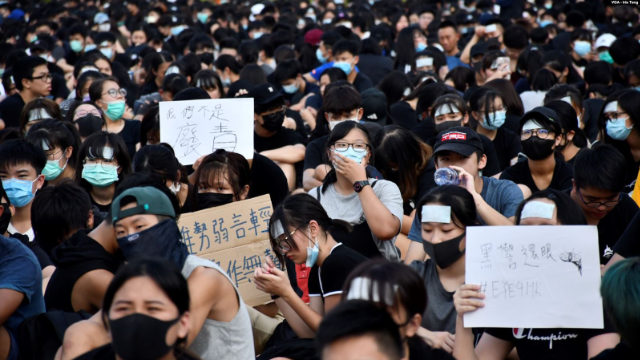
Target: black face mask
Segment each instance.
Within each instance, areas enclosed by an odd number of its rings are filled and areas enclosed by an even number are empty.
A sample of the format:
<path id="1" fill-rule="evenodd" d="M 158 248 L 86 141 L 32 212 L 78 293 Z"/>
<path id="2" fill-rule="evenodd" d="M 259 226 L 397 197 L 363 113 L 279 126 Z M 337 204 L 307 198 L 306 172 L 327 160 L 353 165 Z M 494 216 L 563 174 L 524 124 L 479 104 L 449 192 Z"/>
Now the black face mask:
<path id="1" fill-rule="evenodd" d="M 125 360 L 142 359 L 148 360 L 157 359 L 162 357 L 171 351 L 175 344 L 169 345 L 166 344 L 166 335 L 170 327 L 174 325 L 179 319 L 165 321 L 140 313 L 135 313 L 116 320 L 109 320 L 109 324 L 112 337 L 112 346 L 116 354 Z"/>
<path id="2" fill-rule="evenodd" d="M 151 256 L 160 257 L 172 261 L 181 270 L 189 253 L 186 246 L 181 240 L 181 235 L 176 222 L 172 219 L 167 219 L 143 231 L 123 237 L 117 239 L 118 244 L 126 260 L 130 261 L 138 258 Z"/>
<path id="3" fill-rule="evenodd" d="M 0 217 L 0 235 L 4 235 L 5 234 L 7 230 L 12 216 L 11 213 L 9 206 L 11 206 L 7 203 L 2 203 L 2 204 L 4 208 L 2 215 Z"/>
<path id="4" fill-rule="evenodd" d="M 423 245 L 425 252 L 433 258 L 438 266 L 443 269 L 448 267 L 460 258 L 466 252 L 459 249 L 459 244 L 466 235 L 466 232 L 453 239 L 441 242 L 442 243 L 434 244 L 423 240 Z"/>
<path id="5" fill-rule="evenodd" d="M 541 139 L 536 136 L 532 136 L 532 137 L 526 140 L 521 141 L 523 153 L 531 160 L 541 160 L 546 158 L 550 156 L 553 152 L 553 146 L 556 140 L 550 139 Z"/>
<path id="6" fill-rule="evenodd" d="M 196 205 L 197 210 L 205 209 L 227 204 L 233 202 L 233 194 L 213 193 L 198 193 L 196 196 L 197 207 Z"/>
<path id="7" fill-rule="evenodd" d="M 435 130 L 437 134 L 438 134 L 443 131 L 447 130 L 454 127 L 462 126 L 461 124 L 461 120 L 453 120 L 449 121 L 446 121 L 435 125 Z"/>
<path id="8" fill-rule="evenodd" d="M 284 121 L 285 114 L 282 110 L 272 114 L 262 116 L 263 120 L 263 126 L 266 130 L 271 131 L 276 131 L 281 128 Z"/>

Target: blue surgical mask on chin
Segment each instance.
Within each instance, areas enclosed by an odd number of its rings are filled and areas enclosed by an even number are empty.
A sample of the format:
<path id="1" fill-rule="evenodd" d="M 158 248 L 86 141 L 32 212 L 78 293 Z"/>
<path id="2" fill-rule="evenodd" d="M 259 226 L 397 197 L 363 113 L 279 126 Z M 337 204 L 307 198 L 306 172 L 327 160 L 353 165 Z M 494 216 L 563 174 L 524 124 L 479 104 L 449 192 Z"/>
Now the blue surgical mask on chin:
<path id="1" fill-rule="evenodd" d="M 316 263 L 318 258 L 319 252 L 318 242 L 316 241 L 317 242 L 313 243 L 313 247 L 307 247 L 307 256 L 305 264 L 305 266 L 309 267 L 313 267 Z M 310 233 L 308 233 L 309 241 L 312 242 L 311 240 Z"/>
<path id="2" fill-rule="evenodd" d="M 363 164 L 362 163 L 363 158 L 367 155 L 367 151 L 357 152 L 359 151 L 354 150 L 352 146 L 350 146 L 345 150 L 341 151 L 335 150 L 336 152 L 337 153 L 345 157 L 354 161 L 359 164 Z"/>
<path id="3" fill-rule="evenodd" d="M 629 128 L 626 127 L 626 118 L 617 118 L 615 119 L 611 119 L 606 122 L 606 131 L 609 136 L 614 140 L 623 141 L 627 139 L 631 132 L 633 128 L 633 126 Z"/>

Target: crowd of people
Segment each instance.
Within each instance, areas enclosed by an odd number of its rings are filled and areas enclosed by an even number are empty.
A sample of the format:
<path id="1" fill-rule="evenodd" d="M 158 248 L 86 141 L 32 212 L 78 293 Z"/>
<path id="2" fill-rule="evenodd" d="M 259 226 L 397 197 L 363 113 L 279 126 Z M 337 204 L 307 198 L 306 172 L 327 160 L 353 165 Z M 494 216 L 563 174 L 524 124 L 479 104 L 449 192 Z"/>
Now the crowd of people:
<path id="1" fill-rule="evenodd" d="M 212 0 L 78 0 L 62 1 L 2 0 L 0 12 L 0 359 L 404 359 L 636 359 L 640 357 L 640 173 L 640 60 L 640 12 L 637 6 L 597 0 L 406 0 Z M 521 329 L 464 327 L 464 315 L 484 307 L 485 297 L 479 284 L 465 284 L 467 226 L 593 225 L 597 227 L 603 308 L 603 329 L 548 328 Z M 248 199 L 269 193 L 273 208 L 267 233 L 276 259 L 264 258 L 250 279 L 254 287 L 271 295 L 272 303 L 250 307 L 224 268 L 189 251 L 177 226 L 180 215 Z M 169 144 L 160 142 L 160 102 L 251 97 L 253 113 L 253 157 L 217 148 L 190 164 L 182 164 Z"/>

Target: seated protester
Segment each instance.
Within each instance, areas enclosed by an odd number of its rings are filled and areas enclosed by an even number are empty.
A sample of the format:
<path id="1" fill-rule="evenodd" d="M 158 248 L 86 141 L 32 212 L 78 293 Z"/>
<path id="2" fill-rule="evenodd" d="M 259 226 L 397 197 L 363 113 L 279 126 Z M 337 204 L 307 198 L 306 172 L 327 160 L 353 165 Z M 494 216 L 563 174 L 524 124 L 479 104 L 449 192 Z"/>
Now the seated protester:
<path id="1" fill-rule="evenodd" d="M 398 328 L 391 315 L 385 310 L 376 305 L 364 300 L 352 300 L 341 303 L 333 311 L 327 314 L 318 331 L 316 340 L 322 360 L 349 359 L 347 360 L 360 359 L 398 360 L 403 359 L 403 344 Z"/>
<path id="2" fill-rule="evenodd" d="M 239 74 L 242 68 L 241 64 L 238 62 L 234 56 L 224 54 L 217 57 L 215 63 L 215 68 L 217 73 L 221 80 L 223 86 L 225 90 L 224 92 L 228 94 L 227 90 L 231 84 L 239 80 Z"/>
<path id="3" fill-rule="evenodd" d="M 375 152 L 376 166 L 382 173 L 385 179 L 392 181 L 397 184 L 402 195 L 404 212 L 402 233 L 408 236 L 415 213 L 415 207 L 419 200 L 432 188 L 436 186 L 434 179 L 435 168 L 431 159 L 433 149 L 408 130 L 397 126 L 387 126 L 384 131 Z"/>
<path id="4" fill-rule="evenodd" d="M 106 132 L 101 132 L 92 135 L 85 139 L 81 147 L 78 155 L 80 160 L 79 165 L 76 171 L 75 181 L 90 195 L 91 201 L 95 207 L 94 216 L 97 216 L 97 224 L 106 216 L 110 208 L 111 203 L 114 197 L 115 189 L 120 180 L 131 171 L 130 160 L 123 140 L 118 135 Z"/>
<path id="5" fill-rule="evenodd" d="M 341 69 L 347 76 L 347 81 L 352 84 L 360 93 L 369 88 L 373 87 L 373 84 L 368 76 L 356 70 L 356 66 L 358 62 L 358 43 L 353 40 L 344 39 L 338 41 L 332 46 L 333 66 Z"/>
<path id="6" fill-rule="evenodd" d="M 486 164 L 486 157 L 483 153 L 482 144 L 477 134 L 469 128 L 463 127 L 453 127 L 439 134 L 441 138 L 436 141 L 433 157 L 435 162 L 436 169 L 449 168 L 457 172 L 458 177 L 453 183 L 465 188 L 473 195 L 478 217 L 478 223 L 492 225 L 512 225 L 517 207 L 523 198 L 523 194 L 516 184 L 510 181 L 506 181 L 480 175 L 480 173 Z M 415 217 L 408 237 L 411 241 L 404 262 L 408 264 L 415 260 L 423 261 L 426 254 L 423 249 L 420 222 Z"/>
<path id="7" fill-rule="evenodd" d="M 256 151 L 277 163 L 285 174 L 290 190 L 294 189 L 300 179 L 297 168 L 301 166 L 300 162 L 304 159 L 305 146 L 303 138 L 293 130 L 283 127 L 286 109 L 283 97 L 272 84 L 263 84 L 251 89 L 251 95 L 254 99 L 254 146 Z"/>
<path id="8" fill-rule="evenodd" d="M 626 183 L 629 184 L 637 177 L 640 161 L 640 147 L 637 140 L 640 139 L 640 131 L 635 128 L 635 124 L 640 123 L 640 111 L 637 106 L 640 102 L 640 92 L 633 90 L 625 90 L 613 94 L 605 101 L 600 119 L 600 138 L 603 142 L 612 144 L 623 154 L 626 160 L 628 172 L 627 174 Z"/>
<path id="9" fill-rule="evenodd" d="M 422 277 L 426 288 L 427 300 L 427 306 L 422 317 L 421 327 L 418 332 L 419 336 L 433 348 L 441 349 L 449 353 L 453 352 L 453 345 L 455 330 L 455 320 L 456 314 L 453 302 L 453 293 L 463 283 L 465 270 L 466 227 L 477 225 L 477 217 L 476 206 L 472 195 L 466 190 L 457 186 L 447 185 L 434 188 L 418 203 L 419 215 L 415 217 L 421 225 L 421 231 L 422 245 L 427 256 L 425 260 L 417 260 L 411 263 L 411 267 Z"/>
<path id="10" fill-rule="evenodd" d="M 320 94 L 320 89 L 318 85 L 307 82 L 302 76 L 301 65 L 297 60 L 287 60 L 278 64 L 272 76 L 275 82 L 281 86 L 286 102 L 296 109 L 299 110 L 304 105 L 307 98 L 314 94 Z"/>
<path id="11" fill-rule="evenodd" d="M 75 177 L 75 170 L 77 166 L 80 143 L 80 137 L 75 126 L 71 123 L 50 119 L 41 122 L 31 127 L 27 133 L 26 140 L 43 151 L 47 157 L 47 162 L 42 172 L 48 185 L 53 186 L 57 185 L 66 180 L 73 180 Z"/>
<path id="12" fill-rule="evenodd" d="M 233 152 L 228 152 L 223 149 L 219 149 L 214 152 L 204 157 L 198 165 L 193 177 L 194 186 L 190 190 L 183 212 L 192 212 L 227 204 L 236 201 L 245 200 L 249 193 L 250 170 L 248 161 L 240 154 Z"/>
<path id="13" fill-rule="evenodd" d="M 577 120 L 576 125 L 581 129 L 587 130 L 587 120 L 588 122 L 587 110 L 584 106 L 584 101 L 581 92 L 574 85 L 565 85 L 557 84 L 550 88 L 545 96 L 544 101 L 545 106 L 552 101 L 557 100 L 561 100 L 572 106 L 577 115 Z"/>
<path id="14" fill-rule="evenodd" d="M 472 91 L 469 100 L 470 107 L 472 115 L 476 124 L 475 131 L 491 139 L 498 157 L 500 171 L 516 163 L 518 154 L 521 150 L 521 146 L 516 134 L 504 126 L 506 119 L 506 107 L 503 101 L 503 97 L 497 91 L 487 87 L 481 87 Z"/>
<path id="15" fill-rule="evenodd" d="M 356 300 L 365 300 L 387 310 L 399 328 L 403 345 L 403 359 L 411 360 L 426 359 L 453 359 L 447 352 L 437 349 L 433 349 L 416 335 L 421 325 L 422 316 L 427 306 L 427 297 L 423 279 L 409 267 L 403 264 L 390 262 L 380 259 L 366 261 L 351 272 L 345 284 L 343 294 L 343 300 L 349 301 Z"/>
<path id="16" fill-rule="evenodd" d="M 189 187 L 186 174 L 182 166 L 177 160 L 173 151 L 168 144 L 159 144 L 155 145 L 145 145 L 137 151 L 132 162 L 132 172 L 141 173 L 145 172 L 153 176 L 157 176 L 171 191 L 177 198 L 181 207 L 185 204 L 189 191 Z"/>
<path id="17" fill-rule="evenodd" d="M 337 240 L 368 257 L 383 256 L 390 260 L 399 260 L 400 254 L 395 245 L 395 240 L 401 229 L 403 214 L 401 193 L 395 183 L 385 180 L 376 180 L 367 174 L 366 166 L 374 158 L 374 149 L 367 129 L 362 125 L 354 121 L 346 121 L 337 125 L 328 137 L 326 150 L 331 160 L 331 168 L 322 185 L 310 190 L 309 194 L 319 200 L 331 218 L 347 221 L 354 227 L 352 233 L 331 233 Z"/>
<path id="18" fill-rule="evenodd" d="M 173 100 L 176 94 L 189 87 L 188 81 L 185 76 L 179 73 L 172 73 L 165 76 L 160 89 L 156 92 L 139 97 L 134 103 L 134 108 L 135 115 L 134 120 L 140 119 L 140 115 L 144 117 L 150 110 L 153 106 L 162 101 L 169 101 Z"/>
<path id="19" fill-rule="evenodd" d="M 457 313 L 456 324 L 456 335 L 453 355 L 458 359 L 504 359 L 515 348 L 520 359 L 524 360 L 535 359 L 584 359 L 591 358 L 603 350 L 614 346 L 618 341 L 618 336 L 605 329 L 569 329 L 565 328 L 547 329 L 523 329 L 522 336 L 517 335 L 515 329 L 501 328 L 495 328 L 485 329 L 474 349 L 475 338 L 471 328 L 463 327 L 463 315 L 483 306 L 482 300 L 485 296 L 480 291 L 480 286 L 476 284 L 464 284 L 457 289 L 454 295 L 454 302 Z M 584 217 L 575 203 L 565 194 L 554 189 L 548 189 L 534 194 L 519 206 L 517 216 L 517 225 L 582 225 L 586 223 Z M 553 207 L 553 214 L 541 213 L 534 204 Z M 540 341 L 540 339 L 553 339 L 552 343 L 548 340 Z"/>
<path id="20" fill-rule="evenodd" d="M 438 139 L 438 134 L 453 127 L 470 127 L 470 111 L 464 99 L 457 94 L 449 93 L 437 97 L 430 107 L 431 109 L 430 115 L 435 125 L 435 133 L 427 139 L 421 138 L 432 146 Z M 498 157 L 493 142 L 486 135 L 478 134 L 482 142 L 484 153 L 487 158 L 487 164 L 482 171 L 483 175 L 488 177 L 496 175 L 500 172 Z"/>
<path id="21" fill-rule="evenodd" d="M 606 264 L 613 254 L 613 248 L 638 211 L 638 206 L 627 194 L 623 192 L 627 170 L 623 155 L 612 146 L 605 144 L 596 144 L 593 148 L 580 151 L 575 159 L 573 185 L 570 193 L 571 197 L 582 210 L 589 225 L 597 225 L 599 242 L 600 258 L 601 264 Z"/>
<path id="22" fill-rule="evenodd" d="M 77 103 L 70 107 L 67 116 L 67 120 L 75 125 L 79 133 L 81 142 L 83 141 L 90 135 L 101 131 L 104 126 L 104 121 L 102 111 L 94 104 L 90 102 L 85 102 L 81 103 Z"/>
<path id="23" fill-rule="evenodd" d="M 103 112 L 105 120 L 104 130 L 110 133 L 116 134 L 120 136 L 126 145 L 127 152 L 131 159 L 139 146 L 140 136 L 140 122 L 132 120 L 125 120 L 124 116 L 132 116 L 133 114 L 125 114 L 126 108 L 125 97 L 128 92 L 119 86 L 117 79 L 110 77 L 95 80 L 90 86 L 89 91 L 91 101 L 98 105 Z"/>
<path id="24" fill-rule="evenodd" d="M 576 120 L 576 113 L 572 106 L 565 101 L 559 100 L 555 100 L 546 104 L 545 106 L 555 111 L 558 115 L 558 122 L 560 125 L 562 133 L 562 139 L 558 149 L 562 155 L 564 160 L 568 165 L 573 166 L 577 154 L 580 150 L 585 148 L 589 145 L 587 139 L 582 130 L 578 127 L 578 123 Z"/>
<path id="25" fill-rule="evenodd" d="M 109 329 L 110 343 L 82 355 L 76 359 L 136 359 L 140 358 L 163 359 L 170 355 L 172 359 L 181 360 L 200 359 L 185 349 L 185 341 L 189 333 L 191 318 L 189 288 L 187 282 L 175 265 L 164 259 L 143 259 L 133 261 L 124 266 L 112 280 L 105 294 L 101 317 L 105 328 Z"/>
<path id="26" fill-rule="evenodd" d="M 306 108 L 301 111 L 301 116 L 305 122 L 309 125 L 311 132 L 311 139 L 315 138 L 313 132 L 316 127 L 316 118 L 317 112 L 321 109 L 323 102 L 323 97 L 327 92 L 327 85 L 340 81 L 347 82 L 346 74 L 341 70 L 337 68 L 329 67 L 320 75 L 318 83 L 320 90 L 320 94 L 314 94 L 307 98 L 305 104 Z M 305 113 L 305 109 L 310 110 L 308 115 Z"/>
<path id="27" fill-rule="evenodd" d="M 45 307 L 42 292 L 42 275 L 38 261 L 32 252 L 17 239 L 0 236 L 0 294 L 2 314 L 0 320 L 0 358 L 13 360 L 19 359 L 18 346 L 16 336 L 18 328 L 24 320 L 45 312 Z"/>
<path id="28" fill-rule="evenodd" d="M 638 278 L 640 274 L 640 258 L 635 257 L 620 262 L 613 266 L 604 274 L 600 290 L 603 300 L 603 304 L 606 313 L 612 321 L 616 330 L 620 335 L 621 341 L 615 348 L 604 351 L 597 356 L 591 359 L 595 360 L 630 360 L 638 358 L 640 354 L 638 347 L 638 336 L 640 333 L 638 330 L 640 325 L 637 315 L 640 308 L 640 299 L 638 295 Z"/>
<path id="29" fill-rule="evenodd" d="M 210 98 L 214 99 L 223 98 L 225 97 L 224 87 L 222 85 L 220 78 L 216 72 L 208 69 L 204 69 L 197 72 L 193 80 L 193 85 L 202 89 L 206 91 Z"/>
<path id="30" fill-rule="evenodd" d="M 328 69 L 333 67 L 334 59 L 332 50 L 332 46 L 337 42 L 343 39 L 343 36 L 337 31 L 332 29 L 322 33 L 321 40 L 316 51 L 316 58 L 321 65 L 312 70 L 304 76 L 307 81 L 314 82 L 320 81 L 321 75 Z"/>
<path id="31" fill-rule="evenodd" d="M 521 161 L 503 171 L 500 175 L 500 179 L 510 180 L 520 185 L 524 185 L 533 193 L 549 188 L 560 190 L 564 190 L 570 187 L 573 174 L 571 167 L 564 162 L 561 156 L 555 153 L 555 149 L 560 145 L 562 138 L 562 131 L 555 111 L 545 107 L 537 107 L 523 115 L 521 122 L 521 132 L 520 136 L 523 153 L 527 157 L 527 161 Z"/>
<path id="32" fill-rule="evenodd" d="M 42 121 L 50 119 L 62 120 L 61 112 L 58 104 L 53 101 L 46 98 L 37 98 L 27 103 L 24 107 L 20 115 L 20 131 L 22 134 L 26 134 L 30 127 Z"/>
<path id="33" fill-rule="evenodd" d="M 342 221 L 330 218 L 319 202 L 306 194 L 297 194 L 286 198 L 280 206 L 275 209 L 270 221 L 270 239 L 273 250 L 277 255 L 281 265 L 286 257 L 297 264 L 304 264 L 311 269 L 308 279 L 310 305 L 305 304 L 291 286 L 287 274 L 276 266 L 268 259 L 266 264 L 256 270 L 254 276 L 255 287 L 277 297 L 275 302 L 284 315 L 288 324 L 299 338 L 313 338 L 319 326 L 323 316 L 340 302 L 343 286 L 347 276 L 356 266 L 366 260 L 364 256 L 336 241 L 331 234 L 335 230 L 348 231 L 349 225 Z"/>
<path id="34" fill-rule="evenodd" d="M 254 152 L 253 159 L 249 160 L 250 170 L 249 192 L 246 198 L 251 198 L 266 194 L 270 195 L 271 201 L 274 208 L 281 202 L 282 202 L 289 192 L 288 188 L 287 179 L 279 166 L 275 162 L 260 154 Z M 264 181 L 264 179 L 269 179 L 269 181 Z"/>
<path id="35" fill-rule="evenodd" d="M 36 222 L 34 228 L 37 242 L 49 253 L 56 268 L 45 289 L 45 301 L 48 310 L 59 310 L 68 312 L 85 311 L 93 314 L 100 309 L 106 286 L 123 260 L 113 255 L 106 245 L 95 240 L 86 232 L 94 226 L 90 197 L 79 186 L 69 182 L 65 182 L 57 186 L 46 188 L 39 192 L 34 201 L 33 217 Z"/>
<path id="36" fill-rule="evenodd" d="M 52 88 L 52 75 L 49 71 L 46 60 L 36 56 L 27 56 L 17 61 L 12 68 L 12 75 L 17 91 L 16 93 L 5 98 L 0 104 L 0 124 L 2 128 L 19 127 L 19 118 L 22 110 L 25 105 L 35 99 L 48 96 Z"/>

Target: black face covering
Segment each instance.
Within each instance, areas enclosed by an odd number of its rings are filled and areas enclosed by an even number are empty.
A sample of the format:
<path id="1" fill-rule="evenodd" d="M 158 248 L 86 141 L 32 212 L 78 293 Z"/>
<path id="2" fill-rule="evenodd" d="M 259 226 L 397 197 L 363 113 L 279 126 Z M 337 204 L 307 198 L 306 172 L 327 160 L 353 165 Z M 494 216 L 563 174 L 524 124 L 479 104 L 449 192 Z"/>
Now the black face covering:
<path id="1" fill-rule="evenodd" d="M 0 235 L 4 235 L 6 232 L 8 228 L 11 218 L 11 212 L 8 203 L 2 203 L 4 209 L 2 213 L 2 215 L 0 215 Z"/>
<path id="2" fill-rule="evenodd" d="M 446 121 L 435 125 L 435 129 L 436 133 L 440 133 L 441 132 L 449 129 L 453 127 L 463 126 L 461 124 L 461 120 L 452 120 L 450 121 Z"/>
<path id="3" fill-rule="evenodd" d="M 433 258 L 438 266 L 443 269 L 448 267 L 460 258 L 466 252 L 459 249 L 459 244 L 466 235 L 466 232 L 453 239 L 441 242 L 442 243 L 434 244 L 423 240 L 423 245 L 425 252 Z"/>
<path id="4" fill-rule="evenodd" d="M 170 327 L 174 325 L 179 319 L 165 321 L 140 313 L 135 313 L 116 320 L 109 320 L 109 324 L 112 337 L 112 346 L 116 354 L 126 360 L 140 359 L 151 360 L 160 358 L 169 353 L 175 344 L 169 345 L 166 344 L 166 335 Z"/>
<path id="5" fill-rule="evenodd" d="M 521 141 L 523 153 L 531 160 L 541 160 L 546 158 L 552 154 L 553 150 L 552 148 L 556 140 L 548 139 L 541 139 L 536 136 L 532 136 L 532 137 L 526 140 Z"/>
<path id="6" fill-rule="evenodd" d="M 130 261 L 142 257 L 148 257 L 153 256 L 160 257 L 173 262 L 181 270 L 189 253 L 187 247 L 181 240 L 181 235 L 175 220 L 171 219 L 167 219 L 146 230 L 117 239 L 118 244 L 126 260 Z"/>
<path id="7" fill-rule="evenodd" d="M 219 206 L 227 204 L 233 202 L 233 194 L 211 193 L 198 193 L 196 196 L 197 205 L 195 210 L 200 210 Z"/>
<path id="8" fill-rule="evenodd" d="M 262 116 L 263 120 L 263 126 L 266 130 L 271 131 L 275 131 L 279 130 L 282 126 L 284 119 L 285 115 L 283 111 L 279 111 L 272 114 Z"/>

